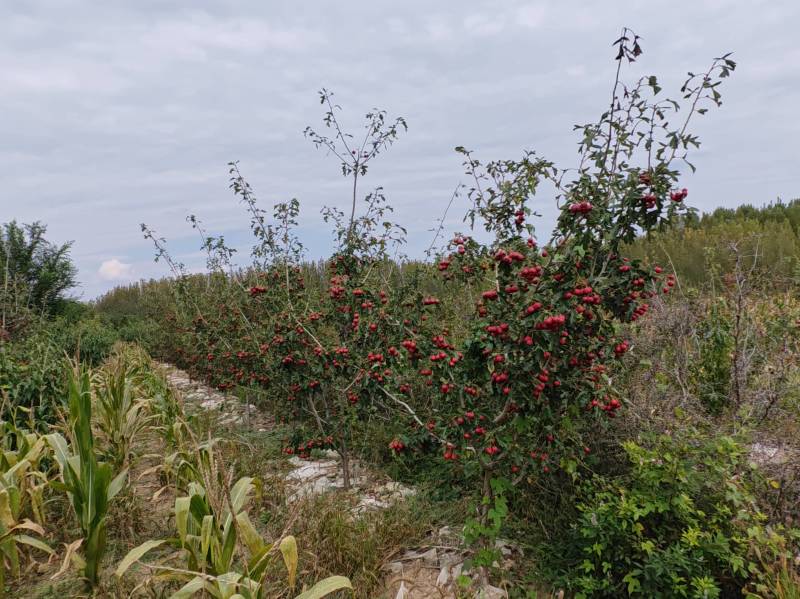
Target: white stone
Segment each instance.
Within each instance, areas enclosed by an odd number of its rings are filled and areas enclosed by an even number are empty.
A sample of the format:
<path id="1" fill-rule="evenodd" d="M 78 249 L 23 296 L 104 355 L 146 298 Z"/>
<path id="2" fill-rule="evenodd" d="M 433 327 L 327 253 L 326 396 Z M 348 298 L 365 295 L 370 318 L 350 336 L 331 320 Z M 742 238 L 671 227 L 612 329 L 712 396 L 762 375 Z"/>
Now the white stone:
<path id="1" fill-rule="evenodd" d="M 479 599 L 507 599 L 508 595 L 505 591 L 499 588 L 487 584 L 479 590 L 478 595 Z"/>
<path id="2" fill-rule="evenodd" d="M 419 556 L 422 560 L 425 565 L 430 566 L 438 566 L 439 562 L 437 548 L 432 548 Z"/>
<path id="3" fill-rule="evenodd" d="M 384 567 L 390 573 L 395 575 L 402 574 L 404 567 L 403 562 L 391 562 Z"/>
<path id="4" fill-rule="evenodd" d="M 443 587 L 447 585 L 449 581 L 450 572 L 450 568 L 451 567 L 447 566 L 442 567 L 438 576 L 436 582 L 437 587 Z"/>

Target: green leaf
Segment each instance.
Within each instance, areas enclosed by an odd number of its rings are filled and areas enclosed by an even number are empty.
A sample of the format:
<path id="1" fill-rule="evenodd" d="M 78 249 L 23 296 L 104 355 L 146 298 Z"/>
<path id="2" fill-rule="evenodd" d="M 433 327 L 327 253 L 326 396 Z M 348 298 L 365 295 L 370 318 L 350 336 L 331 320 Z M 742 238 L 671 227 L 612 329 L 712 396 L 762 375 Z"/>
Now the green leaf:
<path id="1" fill-rule="evenodd" d="M 298 561 L 298 554 L 297 543 L 295 537 L 290 535 L 282 539 L 279 546 L 285 564 L 288 572 L 289 586 L 293 589 L 295 585 L 295 580 Z"/>
<path id="2" fill-rule="evenodd" d="M 255 487 L 253 483 L 254 479 L 247 477 L 243 477 L 236 482 L 231 490 L 230 494 L 234 515 L 239 513 L 241 511 L 249 496 Z"/>
<path id="3" fill-rule="evenodd" d="M 189 507 L 190 501 L 188 497 L 178 497 L 175 501 L 175 507 L 174 509 L 176 521 L 176 525 L 181 543 L 185 543 L 188 530 Z"/>
<path id="4" fill-rule="evenodd" d="M 130 551 L 121 561 L 115 571 L 115 576 L 120 577 L 129 569 L 132 564 L 139 560 L 148 552 L 166 542 L 165 540 L 149 540 Z"/>
<path id="5" fill-rule="evenodd" d="M 203 589 L 207 590 L 213 596 L 218 596 L 215 588 L 202 577 L 198 576 L 191 580 L 170 596 L 170 599 L 190 599 L 194 594 Z"/>
<path id="6" fill-rule="evenodd" d="M 265 543 L 251 522 L 246 512 L 240 512 L 236 517 L 237 527 L 242 538 L 241 539 L 247 547 L 251 555 L 255 555 L 264 549 Z"/>
<path id="7" fill-rule="evenodd" d="M 338 590 L 345 589 L 353 589 L 351 582 L 348 578 L 341 576 L 332 576 L 321 581 L 316 584 L 310 589 L 298 595 L 295 599 L 320 599 Z"/>
<path id="8" fill-rule="evenodd" d="M 191 496 L 189 503 L 189 511 L 198 525 L 201 525 L 205 516 L 211 514 L 203 498 L 199 495 L 196 494 Z"/>
<path id="9" fill-rule="evenodd" d="M 108 487 L 107 496 L 108 502 L 112 499 L 123 489 L 125 484 L 128 471 L 125 469 L 116 476 L 111 482 Z"/>
<path id="10" fill-rule="evenodd" d="M 40 540 L 34 538 L 27 535 L 22 534 L 20 535 L 16 535 L 12 537 L 16 542 L 28 545 L 35 548 L 39 549 L 44 552 L 51 555 L 54 553 L 50 547 Z"/>

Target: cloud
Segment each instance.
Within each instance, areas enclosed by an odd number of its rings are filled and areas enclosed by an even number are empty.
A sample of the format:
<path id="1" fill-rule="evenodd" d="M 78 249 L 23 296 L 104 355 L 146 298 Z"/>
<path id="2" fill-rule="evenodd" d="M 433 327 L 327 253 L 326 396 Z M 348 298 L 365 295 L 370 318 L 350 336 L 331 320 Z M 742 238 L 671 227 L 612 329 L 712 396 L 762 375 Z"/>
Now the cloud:
<path id="1" fill-rule="evenodd" d="M 536 29 L 542 26 L 545 20 L 546 14 L 546 6 L 539 4 L 529 4 L 519 8 L 517 12 L 517 22 L 521 25 L 530 29 Z"/>
<path id="2" fill-rule="evenodd" d="M 570 3 L 553 0 L 463 0 L 459 3 L 357 1 L 342 3 L 308 0 L 302 12 L 290 3 L 257 1 L 176 3 L 159 1 L 109 2 L 32 0 L 28 2 L 0 2 L 0 181 L 1 221 L 45 222 L 52 242 L 75 241 L 72 252 L 87 300 L 125 280 L 169 274 L 163 263 L 153 264 L 151 246 L 142 238 L 139 222 L 153 227 L 187 268 L 202 268 L 204 260 L 193 255 L 200 241 L 184 217 L 196 213 L 209 232 L 236 241 L 243 260 L 250 253 L 249 218 L 228 188 L 227 161 L 237 160 L 268 214 L 273 203 L 295 197 L 301 201 L 301 233 L 311 259 L 328 253 L 332 241 L 319 215 L 322 205 L 344 206 L 350 192 L 333 159 L 309 144 L 301 134 L 306 125 L 324 127 L 316 90 L 323 86 L 335 91 L 347 129 L 361 134 L 362 115 L 374 105 L 407 118 L 410 131 L 370 168 L 361 191 L 382 184 L 395 210 L 394 219 L 410 229 L 408 255 L 419 257 L 430 242 L 428 230 L 444 211 L 456 182 L 466 181 L 454 146 L 472 148 L 482 160 L 519 157 L 523 149 L 534 149 L 563 167 L 574 167 L 577 140 L 571 126 L 594 119 L 606 108 L 614 71 L 612 42 L 623 24 L 632 24 L 644 41 L 644 57 L 623 69 L 626 82 L 653 73 L 663 82 L 664 95 L 675 96 L 687 70 L 699 70 L 712 57 L 732 49 L 741 66 L 723 87 L 724 107 L 693 124 L 704 146 L 695 156 L 698 173 L 685 178 L 692 205 L 703 210 L 800 196 L 795 141 L 800 135 L 798 53 L 793 25 L 800 20 L 800 2 L 700 0 L 659 11 L 637 0 L 619 0 L 612 12 L 604 3 Z M 534 208 L 546 216 L 536 228 L 544 236 L 554 220 L 552 193 L 538 195 Z M 448 216 L 457 223 L 466 206 L 458 202 Z"/>
<path id="3" fill-rule="evenodd" d="M 130 280 L 133 274 L 132 269 L 132 265 L 127 263 L 122 262 L 115 258 L 103 261 L 98 270 L 98 274 L 103 280 L 112 282 Z"/>

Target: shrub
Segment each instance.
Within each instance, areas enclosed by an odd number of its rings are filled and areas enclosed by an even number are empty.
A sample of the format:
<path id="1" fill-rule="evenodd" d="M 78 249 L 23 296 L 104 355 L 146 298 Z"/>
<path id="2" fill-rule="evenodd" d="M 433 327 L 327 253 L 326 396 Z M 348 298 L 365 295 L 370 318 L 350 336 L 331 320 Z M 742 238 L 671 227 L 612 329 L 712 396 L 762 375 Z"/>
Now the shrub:
<path id="1" fill-rule="evenodd" d="M 0 417 L 4 419 L 28 421 L 31 430 L 53 421 L 57 406 L 61 405 L 64 388 L 64 357 L 63 350 L 56 341 L 51 329 L 43 323 L 39 323 L 35 326 L 30 327 L 23 338 L 12 341 L 0 341 L 0 399 Z"/>
<path id="2" fill-rule="evenodd" d="M 84 362 L 93 366 L 100 364 L 110 353 L 114 344 L 118 339 L 118 333 L 99 318 L 88 318 L 71 322 L 67 320 L 57 321 L 55 328 L 55 337 L 63 351 L 70 356 L 78 356 Z"/>
<path id="3" fill-rule="evenodd" d="M 694 336 L 695 346 L 695 353 L 690 369 L 692 380 L 696 387 L 698 399 L 711 414 L 719 414 L 727 406 L 731 387 L 732 354 L 734 342 L 732 330 L 733 326 L 724 299 L 711 304 L 707 315 L 699 324 Z"/>
<path id="4" fill-rule="evenodd" d="M 555 561 L 560 555 L 567 558 L 554 569 L 560 573 L 556 582 L 575 592 L 577 597 L 738 597 L 750 577 L 757 577 L 761 568 L 752 551 L 753 542 L 765 539 L 764 516 L 759 512 L 742 466 L 744 449 L 731 437 L 711 437 L 689 431 L 678 434 L 657 436 L 643 443 L 629 441 L 623 444 L 631 469 L 626 475 L 614 479 L 596 478 L 585 484 L 577 503 L 577 520 L 567 534 L 559 537 L 542 553 Z"/>

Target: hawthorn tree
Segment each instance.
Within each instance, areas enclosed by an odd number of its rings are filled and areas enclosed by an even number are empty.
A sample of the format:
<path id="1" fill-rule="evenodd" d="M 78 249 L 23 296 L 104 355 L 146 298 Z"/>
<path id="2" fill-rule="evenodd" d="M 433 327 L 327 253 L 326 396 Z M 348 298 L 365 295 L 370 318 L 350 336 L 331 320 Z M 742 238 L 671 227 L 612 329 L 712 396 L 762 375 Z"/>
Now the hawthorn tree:
<path id="1" fill-rule="evenodd" d="M 475 302 L 475 315 L 467 340 L 457 347 L 445 341 L 444 333 L 415 340 L 416 346 L 428 356 L 429 366 L 420 372 L 434 382 L 431 387 L 439 393 L 433 431 L 443 442 L 443 459 L 476 464 L 482 472 L 484 502 L 472 530 L 475 537 L 492 533 L 487 516 L 505 510 L 502 491 L 510 485 L 529 483 L 559 467 L 574 473 L 583 456 L 592 452 L 582 438 L 590 423 L 612 419 L 624 403 L 611 378 L 615 361 L 631 348 L 620 326 L 644 316 L 654 295 L 668 293 L 675 279 L 658 268 L 622 256 L 625 243 L 664 225 L 684 211 L 688 190 L 679 186 L 678 162 L 691 166 L 686 154 L 700 142 L 687 128 L 693 116 L 704 114 L 709 105 L 720 105 L 719 83 L 736 67 L 727 55 L 714 60 L 706 72 L 690 75 L 681 89 L 686 106 L 660 96 L 661 89 L 655 76 L 644 77 L 629 86 L 620 77 L 622 63 L 634 61 L 641 53 L 638 36 L 626 29 L 615 43 L 617 67 L 610 104 L 597 123 L 581 126 L 580 161 L 577 169 L 561 169 L 531 151 L 521 159 L 481 163 L 465 148 L 457 148 L 474 183 L 466 192 L 472 203 L 466 219 L 474 227 L 481 224 L 493 239 L 485 244 L 465 234 L 455 235 L 437 265 L 445 280 L 484 286 Z M 530 219 L 536 194 L 545 183 L 555 190 L 560 213 L 550 240 L 539 245 Z"/>

